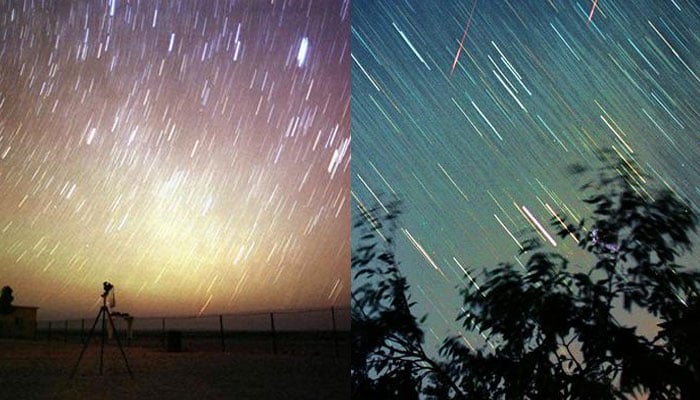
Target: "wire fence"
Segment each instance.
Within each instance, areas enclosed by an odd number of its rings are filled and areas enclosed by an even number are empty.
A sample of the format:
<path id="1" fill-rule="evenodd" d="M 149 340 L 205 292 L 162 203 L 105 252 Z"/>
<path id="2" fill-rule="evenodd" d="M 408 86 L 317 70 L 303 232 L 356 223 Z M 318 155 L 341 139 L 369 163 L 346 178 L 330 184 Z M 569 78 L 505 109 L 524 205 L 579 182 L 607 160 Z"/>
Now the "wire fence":
<path id="1" fill-rule="evenodd" d="M 84 343 L 89 340 L 101 342 L 103 333 L 107 342 L 119 342 L 124 346 L 158 348 L 173 352 L 186 351 L 215 351 L 245 353 L 299 354 L 332 354 L 339 356 L 350 351 L 350 308 L 332 308 L 234 314 L 225 314 L 201 316 L 157 317 L 133 318 L 112 313 L 113 329 L 108 318 L 102 319 L 99 313 L 96 318 L 64 320 L 38 321 L 35 339 L 56 343 Z"/>

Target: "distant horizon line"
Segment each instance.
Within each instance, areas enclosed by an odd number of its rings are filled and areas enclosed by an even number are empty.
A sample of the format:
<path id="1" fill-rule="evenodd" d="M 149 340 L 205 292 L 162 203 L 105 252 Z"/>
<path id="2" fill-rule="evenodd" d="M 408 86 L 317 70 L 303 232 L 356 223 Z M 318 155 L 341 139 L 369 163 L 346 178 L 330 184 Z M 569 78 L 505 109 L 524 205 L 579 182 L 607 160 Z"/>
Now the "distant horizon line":
<path id="1" fill-rule="evenodd" d="M 198 315 L 163 315 L 139 316 L 129 313 L 130 316 L 141 319 L 160 319 L 164 318 L 181 319 L 194 319 L 231 316 L 250 316 L 270 314 L 289 314 L 309 312 L 315 312 L 328 311 L 332 309 L 337 310 L 350 310 L 352 306 L 349 304 L 346 306 L 336 306 L 318 307 L 310 308 L 266 310 L 226 313 L 217 313 Z M 77 321 L 86 318 L 56 318 L 52 319 L 37 319 L 37 322 L 68 321 Z M 20 307 L 41 309 L 40 307 L 28 306 L 18 306 L 13 307 Z"/>

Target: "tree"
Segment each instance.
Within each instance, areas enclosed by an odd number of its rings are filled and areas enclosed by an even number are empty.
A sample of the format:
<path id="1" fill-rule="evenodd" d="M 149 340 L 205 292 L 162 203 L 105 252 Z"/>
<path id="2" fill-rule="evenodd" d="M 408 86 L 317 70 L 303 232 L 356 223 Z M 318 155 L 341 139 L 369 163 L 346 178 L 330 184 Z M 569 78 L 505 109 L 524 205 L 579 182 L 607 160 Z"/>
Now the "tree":
<path id="1" fill-rule="evenodd" d="M 15 299 L 12 295 L 13 291 L 11 287 L 5 285 L 0 293 L 0 315 L 7 314 L 11 313 L 14 309 L 11 303 Z"/>
<path id="2" fill-rule="evenodd" d="M 382 214 L 380 208 L 369 210 L 363 209 L 353 225 L 354 246 L 352 260 L 353 281 L 352 304 L 352 397 L 359 399 L 418 399 L 423 378 L 439 371 L 439 366 L 427 356 L 423 349 L 423 333 L 419 325 L 425 320 L 412 316 L 409 287 L 394 257 L 393 238 L 396 227 L 394 223 L 398 215 L 398 203 L 394 202 L 381 209 L 386 211 L 380 218 L 374 216 Z"/>
<path id="3" fill-rule="evenodd" d="M 376 327 L 372 349 L 352 355 L 373 360 L 375 375 L 394 374 L 407 362 L 411 365 L 416 389 L 433 398 L 506 399 L 621 399 L 644 392 L 651 398 L 700 398 L 696 388 L 700 386 L 697 346 L 683 327 L 691 315 L 696 315 L 700 273 L 675 263 L 678 258 L 692 249 L 690 234 L 696 231 L 697 217 L 688 205 L 668 190 L 647 190 L 641 183 L 644 179 L 629 161 L 601 169 L 597 179 L 582 188 L 594 192 L 584 200 L 592 206 L 592 218 L 573 224 L 560 215 L 552 220 L 562 238 L 573 238 L 581 249 L 593 256 L 594 264 L 587 268 L 573 266 L 560 254 L 544 251 L 536 239 L 526 240 L 523 246 L 529 257 L 524 269 L 506 263 L 486 271 L 479 286 L 469 284 L 461 290 L 465 311 L 456 318 L 466 330 L 485 335 L 487 342 L 473 350 L 457 337 L 447 338 L 440 349 L 439 361 L 432 360 L 415 341 L 406 343 L 387 339 L 394 322 L 383 313 L 399 312 L 399 308 L 380 309 L 378 299 L 370 296 L 359 302 Z M 650 338 L 638 333 L 636 326 L 620 323 L 620 315 L 631 312 L 635 315 L 646 314 L 666 323 L 658 336 Z M 384 286 L 385 305 L 407 294 L 408 285 L 391 286 L 400 278 L 399 272 L 374 270 L 378 294 Z M 412 317 L 409 303 L 401 315 L 401 332 L 421 331 L 419 321 Z M 356 259 L 373 260 L 374 246 L 363 244 L 361 253 L 353 254 L 353 269 Z M 382 253 L 376 258 L 394 265 L 393 256 Z M 366 282 L 354 291 L 368 291 Z"/>

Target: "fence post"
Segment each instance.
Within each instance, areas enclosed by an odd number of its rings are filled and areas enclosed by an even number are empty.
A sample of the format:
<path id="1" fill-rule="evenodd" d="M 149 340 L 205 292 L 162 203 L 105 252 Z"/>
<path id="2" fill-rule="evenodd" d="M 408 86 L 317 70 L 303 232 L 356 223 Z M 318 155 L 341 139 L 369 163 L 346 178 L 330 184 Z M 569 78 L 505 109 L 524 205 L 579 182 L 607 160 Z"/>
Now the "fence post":
<path id="1" fill-rule="evenodd" d="M 48 326 L 48 334 L 47 339 L 50 343 L 51 337 L 51 333 L 52 323 L 53 322 L 49 321 Z"/>
<path id="2" fill-rule="evenodd" d="M 332 330 L 334 345 L 334 352 L 336 357 L 340 356 L 339 355 L 338 344 L 337 330 L 336 325 L 335 314 L 335 310 L 333 306 L 331 308 L 332 326 Z"/>
<path id="3" fill-rule="evenodd" d="M 270 313 L 271 328 L 272 336 L 273 350 L 273 354 L 277 355 L 277 348 L 276 333 L 274 319 L 274 314 Z"/>
<path id="4" fill-rule="evenodd" d="M 67 343 L 68 339 L 68 320 L 65 320 L 64 323 L 64 343 Z"/>
<path id="5" fill-rule="evenodd" d="M 224 332 L 223 317 L 220 313 L 219 318 L 220 326 L 220 330 L 221 342 L 222 352 L 225 352 L 225 339 Z"/>
<path id="6" fill-rule="evenodd" d="M 162 340 L 162 346 L 165 347 L 166 343 L 166 339 L 165 322 L 165 318 L 162 318 L 162 337 L 161 342 Z"/>

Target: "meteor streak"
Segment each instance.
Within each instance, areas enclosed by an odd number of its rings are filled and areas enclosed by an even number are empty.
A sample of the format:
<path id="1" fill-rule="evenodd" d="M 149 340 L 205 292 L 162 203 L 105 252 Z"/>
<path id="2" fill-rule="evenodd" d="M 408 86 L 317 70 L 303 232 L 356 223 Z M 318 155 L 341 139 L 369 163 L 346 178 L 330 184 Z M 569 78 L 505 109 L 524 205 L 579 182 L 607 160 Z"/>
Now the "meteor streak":
<path id="1" fill-rule="evenodd" d="M 597 5 L 598 0 L 594 0 L 593 3 L 593 4 L 588 17 L 587 24 L 591 22 L 593 15 Z"/>
<path id="2" fill-rule="evenodd" d="M 452 65 L 450 75 L 453 73 L 455 68 L 465 40 L 471 23 L 473 14 L 477 1 L 478 0 L 474 0 L 472 6 L 465 29 L 456 54 Z"/>

